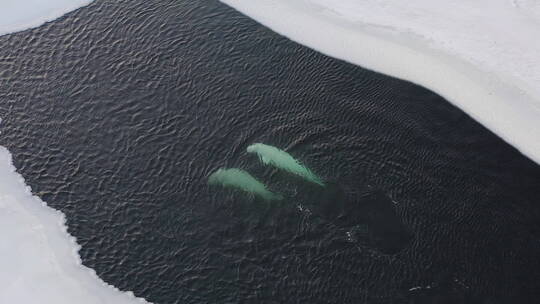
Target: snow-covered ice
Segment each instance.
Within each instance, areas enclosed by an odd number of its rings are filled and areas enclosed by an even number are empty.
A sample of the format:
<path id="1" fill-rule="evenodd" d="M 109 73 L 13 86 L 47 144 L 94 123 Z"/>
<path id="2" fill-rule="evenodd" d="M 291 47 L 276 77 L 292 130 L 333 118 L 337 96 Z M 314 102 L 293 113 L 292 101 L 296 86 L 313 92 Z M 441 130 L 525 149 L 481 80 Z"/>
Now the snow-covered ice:
<path id="1" fill-rule="evenodd" d="M 0 35 L 11 33 L 42 25 L 46 22 L 51 21 L 69 12 L 86 5 L 94 0 L 0 0 Z"/>
<path id="2" fill-rule="evenodd" d="M 74 238 L 68 234 L 64 214 L 49 207 L 38 198 L 32 195 L 31 190 L 24 182 L 22 176 L 17 173 L 12 163 L 12 156 L 6 148 L 0 147 L 0 303 L 43 304 L 115 304 L 148 303 L 144 300 L 135 297 L 132 292 L 123 292 L 102 281 L 93 270 L 83 266 L 78 251 L 80 247 Z M 68 12 L 90 3 L 90 0 L 0 0 L 0 35 L 6 34 L 34 27 L 57 18 Z"/>
<path id="3" fill-rule="evenodd" d="M 328 55 L 380 72 L 417 83 L 436 92 L 460 108 L 536 162 L 540 164 L 540 38 L 540 2 L 535 0 L 455 0 L 445 1 L 413 0 L 407 1 L 393 0 L 221 0 L 226 3 L 279 33 L 291 39 Z"/>
<path id="4" fill-rule="evenodd" d="M 25 185 L 23 178 L 15 171 L 9 151 L 0 146 L 0 299 L 0 303 L 49 304 L 111 304 L 147 303 L 144 300 L 137 298 L 130 292 L 122 292 L 100 280 L 94 271 L 82 265 L 78 252 L 79 247 L 74 238 L 67 233 L 64 214 L 49 207 L 37 197 L 33 196 L 29 187 Z"/>
<path id="5" fill-rule="evenodd" d="M 289 38 L 331 56 L 371 69 L 420 84 L 442 95 L 540 164 L 540 38 L 540 2 L 533 0 L 450 0 L 446 2 L 423 0 L 221 0 Z M 75 239 L 67 233 L 63 214 L 49 207 L 33 195 L 13 166 L 10 153 L 0 146 L 0 285 L 0 303 L 48 304 L 77 303 L 83 304 L 128 303 L 146 303 L 129 292 L 122 292 L 100 280 L 92 270 L 82 265 Z M 55 19 L 70 11 L 88 4 L 93 0 L 0 0 L 0 35 L 28 29 Z"/>

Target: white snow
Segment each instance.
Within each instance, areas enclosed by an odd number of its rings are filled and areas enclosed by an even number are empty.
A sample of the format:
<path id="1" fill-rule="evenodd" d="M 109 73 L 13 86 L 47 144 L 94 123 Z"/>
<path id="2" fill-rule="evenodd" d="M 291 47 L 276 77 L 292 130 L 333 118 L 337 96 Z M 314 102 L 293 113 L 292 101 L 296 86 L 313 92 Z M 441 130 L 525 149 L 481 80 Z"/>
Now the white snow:
<path id="1" fill-rule="evenodd" d="M 0 0 L 0 35 L 16 32 L 39 26 L 49 21 L 56 19 L 69 12 L 86 5 L 94 0 Z"/>
<path id="2" fill-rule="evenodd" d="M 0 303 L 43 304 L 111 304 L 149 303 L 134 296 L 132 292 L 123 292 L 104 282 L 96 275 L 95 271 L 82 265 L 78 252 L 80 247 L 66 229 L 64 215 L 60 212 L 48 207 L 44 202 L 31 194 L 31 189 L 25 185 L 23 178 L 16 171 L 12 164 L 11 155 L 8 150 L 0 146 Z M 68 12 L 88 4 L 93 0 L 0 0 L 0 36 L 38 26 L 55 19 Z"/>
<path id="3" fill-rule="evenodd" d="M 5 147 L 0 147 L 0 286 L 0 303 L 43 304 L 111 304 L 146 303 L 143 299 L 135 298 L 131 292 L 122 292 L 106 284 L 97 277 L 94 271 L 82 265 L 78 252 L 79 247 L 74 238 L 66 232 L 65 219 L 62 213 L 51 208 L 38 198 L 32 195 L 29 187 L 25 185 L 23 178 L 16 172 L 11 159 L 11 155 Z"/>
<path id="4" fill-rule="evenodd" d="M 540 38 L 540 2 L 533 0 L 477 0 L 473 1 L 385 0 L 221 0 L 276 31 L 298 42 L 334 57 L 400 78 L 410 80 L 433 90 L 458 106 L 540 164 Z M 33 195 L 13 166 L 10 153 L 0 146 L 0 303 L 50 304 L 100 304 L 147 303 L 128 292 L 122 292 L 100 280 L 92 270 L 82 265 L 75 239 L 67 233 L 63 214 L 49 207 Z M 88 4 L 93 0 L 0 0 L 0 35 L 35 27 L 59 17 L 70 11 Z"/>
<path id="5" fill-rule="evenodd" d="M 540 164 L 540 0 L 451 0 L 447 1 L 407 0 L 221 0 L 279 33 L 291 39 L 328 55 L 389 75 L 414 82 L 435 91 L 460 108 L 536 162 Z"/>

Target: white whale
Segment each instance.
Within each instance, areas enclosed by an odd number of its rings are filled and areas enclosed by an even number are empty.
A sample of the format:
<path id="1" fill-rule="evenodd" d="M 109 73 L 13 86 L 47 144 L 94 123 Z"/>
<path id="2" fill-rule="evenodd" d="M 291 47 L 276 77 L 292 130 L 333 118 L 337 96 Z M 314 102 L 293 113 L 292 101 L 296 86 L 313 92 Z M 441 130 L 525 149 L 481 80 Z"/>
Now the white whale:
<path id="1" fill-rule="evenodd" d="M 271 165 L 275 167 L 299 176 L 309 181 L 324 187 L 323 180 L 313 173 L 306 167 L 301 164 L 288 153 L 275 147 L 259 143 L 248 146 L 247 151 L 249 153 L 256 153 L 264 164 Z"/>
<path id="2" fill-rule="evenodd" d="M 268 190 L 267 187 L 245 171 L 237 168 L 226 169 L 222 168 L 211 174 L 208 180 L 208 185 L 220 185 L 231 188 L 236 188 L 253 195 L 258 196 L 266 200 L 281 200 L 283 197 Z"/>

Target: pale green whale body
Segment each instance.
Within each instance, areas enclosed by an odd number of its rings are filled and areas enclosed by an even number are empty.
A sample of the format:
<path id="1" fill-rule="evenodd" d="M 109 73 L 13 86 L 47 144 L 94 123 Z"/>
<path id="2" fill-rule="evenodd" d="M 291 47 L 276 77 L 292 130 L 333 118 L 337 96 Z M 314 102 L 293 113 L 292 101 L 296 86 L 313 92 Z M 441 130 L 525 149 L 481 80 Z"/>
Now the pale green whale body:
<path id="1" fill-rule="evenodd" d="M 264 164 L 273 166 L 299 176 L 308 181 L 312 182 L 321 186 L 325 185 L 321 178 L 320 178 L 286 152 L 275 147 L 260 143 L 256 143 L 247 147 L 247 153 L 256 153 Z"/>
<path id="2" fill-rule="evenodd" d="M 257 180 L 245 171 L 237 168 L 226 169 L 222 168 L 211 174 L 208 180 L 208 184 L 213 185 L 221 185 L 225 187 L 236 188 L 251 194 L 256 195 L 266 200 L 281 200 L 283 197 L 268 190 L 265 185 Z"/>

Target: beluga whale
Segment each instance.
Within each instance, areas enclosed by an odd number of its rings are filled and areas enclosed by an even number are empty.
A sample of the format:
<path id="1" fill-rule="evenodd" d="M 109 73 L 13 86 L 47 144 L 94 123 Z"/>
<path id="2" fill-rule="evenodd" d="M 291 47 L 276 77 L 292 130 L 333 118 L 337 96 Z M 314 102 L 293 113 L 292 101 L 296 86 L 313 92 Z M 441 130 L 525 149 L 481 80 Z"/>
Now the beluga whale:
<path id="1" fill-rule="evenodd" d="M 221 168 L 209 176 L 208 183 L 210 185 L 220 185 L 224 187 L 239 189 L 251 195 L 257 196 L 269 201 L 274 200 L 280 200 L 284 198 L 280 195 L 269 191 L 265 185 L 256 179 L 247 172 L 241 169 L 235 168 Z"/>
<path id="2" fill-rule="evenodd" d="M 247 152 L 257 154 L 261 162 L 266 165 L 270 165 L 282 170 L 286 171 L 301 177 L 306 180 L 321 186 L 325 186 L 323 180 L 316 175 L 289 154 L 288 153 L 273 146 L 260 143 L 256 143 L 247 147 Z"/>

